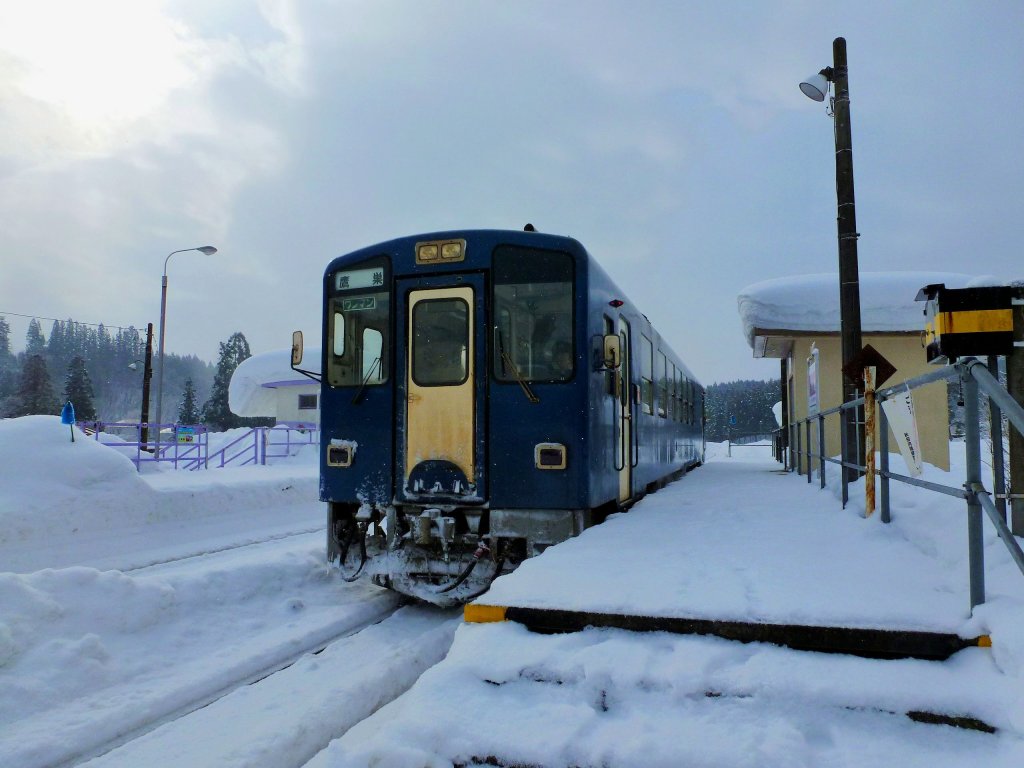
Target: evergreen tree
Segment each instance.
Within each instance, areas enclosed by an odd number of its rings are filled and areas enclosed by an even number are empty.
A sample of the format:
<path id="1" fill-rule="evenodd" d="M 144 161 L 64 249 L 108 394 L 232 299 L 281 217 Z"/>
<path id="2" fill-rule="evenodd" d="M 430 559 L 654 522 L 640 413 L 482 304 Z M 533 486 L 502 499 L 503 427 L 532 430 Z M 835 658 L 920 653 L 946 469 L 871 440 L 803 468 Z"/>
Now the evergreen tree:
<path id="1" fill-rule="evenodd" d="M 707 387 L 705 406 L 707 421 L 706 429 L 707 439 L 712 442 L 721 442 L 727 440 L 731 428 L 733 435 L 770 434 L 778 427 L 771 409 L 781 398 L 779 380 L 759 381 L 748 380 L 713 384 Z"/>
<path id="2" fill-rule="evenodd" d="M 26 348 L 25 353 L 26 357 L 30 357 L 44 354 L 46 347 L 45 337 L 42 332 L 41 325 L 37 319 L 33 318 L 29 324 L 26 335 Z"/>
<path id="3" fill-rule="evenodd" d="M 9 405 L 7 400 L 13 396 L 17 390 L 18 382 L 17 362 L 10 350 L 10 327 L 5 318 L 0 315 L 0 419 L 6 415 Z"/>
<path id="4" fill-rule="evenodd" d="M 97 415 L 93 400 L 93 387 L 84 361 L 81 356 L 76 356 L 68 366 L 65 380 L 64 401 L 71 401 L 75 409 L 76 419 L 80 421 L 93 421 L 97 419 Z"/>
<path id="5" fill-rule="evenodd" d="M 16 401 L 13 415 L 20 416 L 38 414 L 54 414 L 60 411 L 43 356 L 37 354 L 27 358 L 24 364 L 18 389 L 16 395 Z"/>
<path id="6" fill-rule="evenodd" d="M 197 397 L 191 376 L 185 382 L 185 389 L 181 404 L 178 411 L 177 421 L 179 424 L 192 425 L 200 422 L 201 416 L 199 411 Z"/>
<path id="7" fill-rule="evenodd" d="M 10 326 L 4 316 L 0 316 L 0 365 L 2 361 L 11 356 L 10 343 Z"/>
<path id="8" fill-rule="evenodd" d="M 232 375 L 240 363 L 251 356 L 249 345 L 243 334 L 236 331 L 226 343 L 220 343 L 220 352 L 210 397 L 203 406 L 203 422 L 208 425 L 221 431 L 250 423 L 231 412 L 228 402 L 228 389 Z"/>

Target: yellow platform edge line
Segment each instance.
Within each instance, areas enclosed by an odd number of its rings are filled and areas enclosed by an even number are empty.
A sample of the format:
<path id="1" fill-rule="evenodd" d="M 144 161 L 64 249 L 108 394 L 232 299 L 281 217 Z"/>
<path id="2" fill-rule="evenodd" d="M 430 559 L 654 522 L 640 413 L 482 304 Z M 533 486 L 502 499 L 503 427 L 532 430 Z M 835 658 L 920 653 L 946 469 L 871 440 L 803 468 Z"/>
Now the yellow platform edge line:
<path id="1" fill-rule="evenodd" d="M 503 606 L 497 606 L 474 604 L 467 604 L 464 608 L 464 621 L 468 623 L 485 623 L 502 622 L 506 620 L 506 614 L 507 608 Z"/>

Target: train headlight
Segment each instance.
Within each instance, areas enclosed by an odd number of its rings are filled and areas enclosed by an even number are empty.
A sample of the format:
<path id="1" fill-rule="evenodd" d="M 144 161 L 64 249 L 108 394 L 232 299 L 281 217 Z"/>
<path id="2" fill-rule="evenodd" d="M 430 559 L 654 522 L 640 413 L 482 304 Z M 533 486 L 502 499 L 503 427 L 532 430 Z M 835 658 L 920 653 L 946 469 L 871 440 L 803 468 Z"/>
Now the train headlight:
<path id="1" fill-rule="evenodd" d="M 556 443 L 540 443 L 535 446 L 535 468 L 545 470 L 564 470 L 567 465 L 567 451 L 564 445 Z"/>
<path id="2" fill-rule="evenodd" d="M 434 265 L 440 263 L 450 263 L 464 261 L 466 254 L 466 244 L 464 239 L 416 243 L 415 251 L 417 265 Z"/>
<path id="3" fill-rule="evenodd" d="M 420 244 L 417 248 L 417 263 L 428 263 L 437 262 L 439 255 L 439 251 L 437 243 L 431 244 Z"/>
<path id="4" fill-rule="evenodd" d="M 463 260 L 463 241 L 455 241 L 441 244 L 441 259 L 448 261 Z"/>

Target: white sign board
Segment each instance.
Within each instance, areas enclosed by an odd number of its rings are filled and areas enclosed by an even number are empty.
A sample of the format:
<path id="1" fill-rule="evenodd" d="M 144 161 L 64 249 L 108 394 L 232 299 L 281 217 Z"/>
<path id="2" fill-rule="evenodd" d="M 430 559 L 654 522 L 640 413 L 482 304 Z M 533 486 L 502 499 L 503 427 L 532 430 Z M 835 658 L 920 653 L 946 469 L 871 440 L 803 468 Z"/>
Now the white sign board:
<path id="1" fill-rule="evenodd" d="M 896 440 L 910 475 L 916 477 L 922 474 L 921 448 L 911 394 L 909 387 L 902 392 L 891 397 L 882 402 L 882 407 L 892 432 Z"/>
<path id="2" fill-rule="evenodd" d="M 818 373 L 819 369 L 819 352 L 817 348 L 812 346 L 811 353 L 807 360 L 807 377 L 808 399 L 808 415 L 813 415 L 819 413 L 819 377 Z"/>

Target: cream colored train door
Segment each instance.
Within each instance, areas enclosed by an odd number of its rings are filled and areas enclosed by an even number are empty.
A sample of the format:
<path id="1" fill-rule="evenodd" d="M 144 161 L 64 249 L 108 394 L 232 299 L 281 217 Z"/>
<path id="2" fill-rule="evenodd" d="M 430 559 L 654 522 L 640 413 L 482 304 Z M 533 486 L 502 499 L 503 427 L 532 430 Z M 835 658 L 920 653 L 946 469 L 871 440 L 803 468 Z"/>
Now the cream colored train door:
<path id="1" fill-rule="evenodd" d="M 430 481 L 427 487 L 411 487 L 410 479 L 417 467 L 428 462 L 445 463 L 456 466 L 469 484 L 477 483 L 477 468 L 475 464 L 475 408 L 474 287 L 464 286 L 413 290 L 408 294 L 407 305 L 406 413 L 404 485 L 411 492 L 465 493 L 465 489 L 434 486 L 434 473 L 427 473 Z"/>

